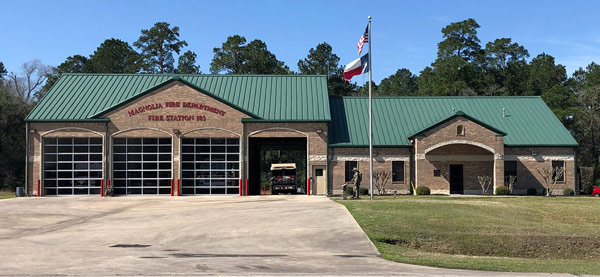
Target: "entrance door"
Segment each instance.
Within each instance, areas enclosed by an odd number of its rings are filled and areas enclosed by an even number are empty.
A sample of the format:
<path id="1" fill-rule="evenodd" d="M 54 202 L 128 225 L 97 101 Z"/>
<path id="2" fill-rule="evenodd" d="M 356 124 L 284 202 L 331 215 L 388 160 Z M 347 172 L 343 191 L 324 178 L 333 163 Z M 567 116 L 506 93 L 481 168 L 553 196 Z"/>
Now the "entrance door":
<path id="1" fill-rule="evenodd" d="M 318 194 L 320 195 L 325 194 L 326 190 L 327 183 L 326 178 L 326 170 L 325 166 L 313 166 L 312 181 L 313 179 L 314 184 L 311 184 L 311 194 Z"/>
<path id="2" fill-rule="evenodd" d="M 453 166 L 451 163 L 449 170 L 450 193 L 453 194 L 463 194 L 463 165 L 459 164 L 454 164 Z"/>

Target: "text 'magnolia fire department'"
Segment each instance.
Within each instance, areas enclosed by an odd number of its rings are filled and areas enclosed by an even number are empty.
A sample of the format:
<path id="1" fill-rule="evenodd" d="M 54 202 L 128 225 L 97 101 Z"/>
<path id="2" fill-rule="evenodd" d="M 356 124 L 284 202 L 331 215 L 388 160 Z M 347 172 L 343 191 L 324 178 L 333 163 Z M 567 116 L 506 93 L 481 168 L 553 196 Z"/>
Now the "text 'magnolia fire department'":
<path id="1" fill-rule="evenodd" d="M 68 74 L 64 74 L 27 117 L 27 194 L 33 196 L 92 195 L 261 195 L 261 176 L 266 174 L 261 166 L 261 150 L 301 151 L 298 174 L 304 174 L 297 193 L 316 195 L 338 195 L 344 184 L 350 182 L 355 167 L 366 177 L 369 173 L 368 97 L 328 97 L 326 76 L 291 75 Z M 391 171 L 386 190 L 410 194 L 412 182 L 416 186 L 428 186 L 435 194 L 482 194 L 477 176 L 490 176 L 494 187 L 507 184 L 507 176 L 516 176 L 513 193 L 522 194 L 532 187 L 542 191 L 541 178 L 536 169 L 543 166 L 562 167 L 565 171 L 555 193 L 560 194 L 563 188 L 575 188 L 576 142 L 540 97 L 373 97 L 373 171 Z"/>

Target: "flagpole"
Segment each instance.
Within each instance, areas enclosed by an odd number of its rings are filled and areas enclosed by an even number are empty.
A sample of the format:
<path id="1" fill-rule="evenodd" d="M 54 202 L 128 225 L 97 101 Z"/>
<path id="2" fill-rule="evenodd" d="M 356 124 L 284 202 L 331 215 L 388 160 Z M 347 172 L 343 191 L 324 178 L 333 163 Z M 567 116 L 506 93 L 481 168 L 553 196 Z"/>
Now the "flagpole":
<path id="1" fill-rule="evenodd" d="M 372 120 L 372 74 L 371 51 L 372 40 L 371 31 L 371 16 L 369 16 L 368 31 L 368 36 L 369 50 L 368 54 L 369 80 L 369 165 L 370 169 L 369 176 L 369 182 L 370 188 L 369 187 L 370 196 L 371 201 L 374 199 L 373 192 L 373 143 Z"/>

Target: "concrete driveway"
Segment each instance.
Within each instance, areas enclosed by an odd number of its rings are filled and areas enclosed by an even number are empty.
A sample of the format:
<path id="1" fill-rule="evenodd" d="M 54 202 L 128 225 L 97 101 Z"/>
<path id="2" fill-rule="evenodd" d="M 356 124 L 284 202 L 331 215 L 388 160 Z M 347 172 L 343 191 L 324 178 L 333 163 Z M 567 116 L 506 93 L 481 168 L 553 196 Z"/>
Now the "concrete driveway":
<path id="1" fill-rule="evenodd" d="M 264 275 L 297 274 L 342 275 L 507 275 L 499 273 L 441 269 L 394 263 L 380 258 L 377 250 L 344 207 L 324 197 L 307 196 L 205 197 L 131 197 L 65 197 L 25 198 L 0 200 L 0 275 L 188 275 L 211 274 L 241 275 L 256 274 Z"/>

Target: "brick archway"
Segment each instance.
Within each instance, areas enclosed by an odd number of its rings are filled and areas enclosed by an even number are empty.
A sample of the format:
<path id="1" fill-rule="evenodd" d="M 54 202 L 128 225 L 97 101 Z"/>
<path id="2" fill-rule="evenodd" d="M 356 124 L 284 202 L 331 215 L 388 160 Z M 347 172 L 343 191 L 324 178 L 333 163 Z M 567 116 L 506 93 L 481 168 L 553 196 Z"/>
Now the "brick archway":
<path id="1" fill-rule="evenodd" d="M 422 152 L 415 155 L 417 181 L 418 185 L 424 185 L 430 187 L 433 193 L 446 194 L 481 194 L 482 192 L 478 177 L 481 176 L 488 176 L 492 179 L 487 193 L 492 194 L 496 187 L 502 184 L 503 176 L 503 160 L 502 149 L 498 150 L 491 146 L 481 142 L 466 140 L 447 140 L 429 146 Z"/>
<path id="2" fill-rule="evenodd" d="M 438 148 L 449 145 L 456 144 L 464 144 L 476 146 L 480 148 L 482 148 L 494 154 L 497 152 L 491 147 L 482 143 L 466 140 L 451 140 L 449 141 L 445 141 L 431 146 L 424 151 L 424 155 Z"/>

